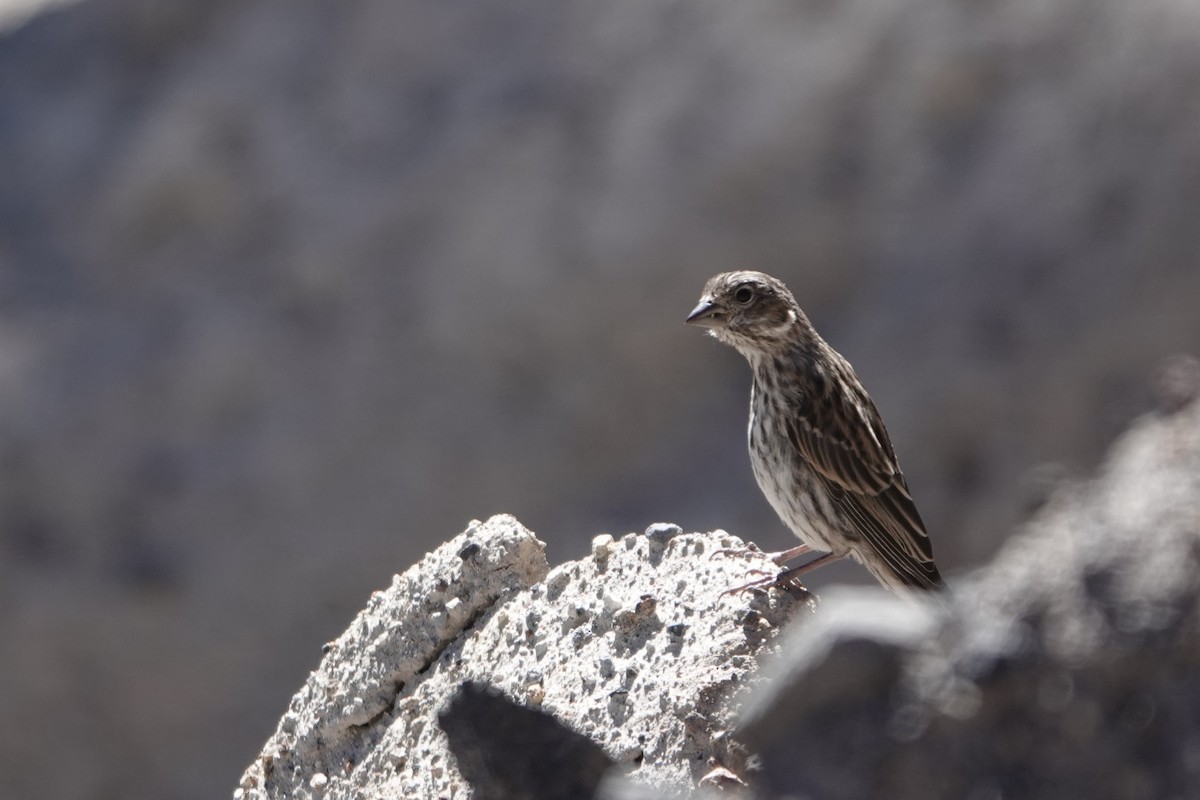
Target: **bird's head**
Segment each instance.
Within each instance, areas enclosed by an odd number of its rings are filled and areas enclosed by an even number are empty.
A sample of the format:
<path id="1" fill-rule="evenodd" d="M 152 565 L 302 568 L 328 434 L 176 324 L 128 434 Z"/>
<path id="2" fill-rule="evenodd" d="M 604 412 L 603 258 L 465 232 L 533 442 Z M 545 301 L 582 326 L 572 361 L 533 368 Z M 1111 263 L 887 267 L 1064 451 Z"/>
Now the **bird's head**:
<path id="1" fill-rule="evenodd" d="M 751 271 L 736 271 L 717 275 L 708 281 L 698 304 L 685 321 L 709 329 L 710 334 L 724 343 L 733 346 L 748 357 L 767 353 L 790 344 L 808 328 L 807 320 L 790 292 L 782 282 L 763 273 Z"/>

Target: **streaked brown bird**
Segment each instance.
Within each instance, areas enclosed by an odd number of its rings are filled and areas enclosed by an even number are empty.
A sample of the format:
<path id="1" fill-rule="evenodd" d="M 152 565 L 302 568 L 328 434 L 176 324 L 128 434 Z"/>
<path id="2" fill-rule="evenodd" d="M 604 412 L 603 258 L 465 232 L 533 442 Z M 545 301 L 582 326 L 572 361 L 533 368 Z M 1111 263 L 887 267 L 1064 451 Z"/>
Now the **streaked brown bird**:
<path id="1" fill-rule="evenodd" d="M 685 321 L 708 329 L 713 337 L 737 350 L 748 360 L 753 373 L 748 436 L 750 456 L 756 481 L 775 511 L 804 544 L 774 556 L 779 564 L 813 550 L 824 552 L 818 558 L 781 574 L 773 581 L 786 582 L 827 563 L 852 555 L 886 587 L 894 591 L 943 589 L 944 584 L 936 566 L 929 537 L 906 484 L 883 421 L 849 362 L 820 337 L 783 282 L 760 272 L 740 271 L 719 274 L 706 283 L 700 302 Z"/>

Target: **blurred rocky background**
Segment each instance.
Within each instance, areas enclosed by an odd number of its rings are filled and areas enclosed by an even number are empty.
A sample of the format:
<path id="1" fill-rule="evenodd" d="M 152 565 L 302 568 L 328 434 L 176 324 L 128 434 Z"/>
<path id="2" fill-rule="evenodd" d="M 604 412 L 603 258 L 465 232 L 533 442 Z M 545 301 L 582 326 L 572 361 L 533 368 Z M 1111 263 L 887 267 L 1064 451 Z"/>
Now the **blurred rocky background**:
<path id="1" fill-rule="evenodd" d="M 1149 405 L 1151 379 L 1162 356 L 1200 348 L 1200 7 L 1170 0 L 1000 0 L 953 4 L 921 0 L 611 0 L 340 0 L 87 0 L 31 12 L 26 1 L 0 11 L 0 291 L 0 768 L 7 798 L 207 798 L 228 790 L 320 653 L 370 593 L 470 520 L 504 510 L 548 534 L 552 562 L 584 554 L 588 537 L 670 519 L 689 529 L 726 528 L 772 549 L 791 541 L 753 485 L 743 443 L 748 375 L 740 357 L 681 324 L 707 276 L 732 267 L 760 268 L 787 280 L 822 332 L 854 363 L 880 406 L 948 573 L 985 560 L 1060 476 L 1088 470 L 1120 429 Z M 865 575 L 850 566 L 814 577 L 812 587 Z"/>

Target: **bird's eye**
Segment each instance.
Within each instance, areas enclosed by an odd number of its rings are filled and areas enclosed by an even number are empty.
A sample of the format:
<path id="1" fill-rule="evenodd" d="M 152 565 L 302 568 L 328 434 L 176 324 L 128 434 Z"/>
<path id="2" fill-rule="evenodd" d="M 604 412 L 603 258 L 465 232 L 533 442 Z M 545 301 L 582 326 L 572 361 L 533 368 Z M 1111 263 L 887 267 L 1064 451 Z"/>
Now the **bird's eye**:
<path id="1" fill-rule="evenodd" d="M 734 299 L 741 304 L 747 304 L 754 298 L 754 291 L 748 286 L 742 286 L 737 289 L 734 294 Z"/>

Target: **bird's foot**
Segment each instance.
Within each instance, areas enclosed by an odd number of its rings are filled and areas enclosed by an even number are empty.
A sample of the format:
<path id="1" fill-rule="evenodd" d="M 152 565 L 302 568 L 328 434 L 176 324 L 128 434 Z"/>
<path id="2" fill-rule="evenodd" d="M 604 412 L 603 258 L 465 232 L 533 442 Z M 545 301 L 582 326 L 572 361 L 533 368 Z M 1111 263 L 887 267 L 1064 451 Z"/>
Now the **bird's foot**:
<path id="1" fill-rule="evenodd" d="M 762 554 L 761 549 L 757 545 L 750 543 L 743 547 L 717 549 L 710 555 L 710 559 L 720 556 L 732 556 L 742 558 L 749 556 Z"/>
<path id="2" fill-rule="evenodd" d="M 763 576 L 747 583 L 727 589 L 720 594 L 721 597 L 737 594 L 746 591 L 756 589 L 769 588 L 774 582 L 779 575 L 776 573 L 772 573 L 762 570 L 750 570 L 751 574 L 758 574 Z"/>
<path id="3" fill-rule="evenodd" d="M 801 544 L 795 547 L 782 551 L 764 554 L 777 565 L 781 565 L 813 551 L 808 545 Z M 750 543 L 744 547 L 736 548 L 726 548 L 714 551 L 709 558 L 727 555 L 742 557 L 753 555 L 762 554 L 761 550 L 757 545 Z"/>
<path id="4" fill-rule="evenodd" d="M 763 576 L 749 582 L 723 591 L 720 596 L 726 596 L 740 593 L 744 591 L 761 589 L 765 590 L 776 587 L 792 590 L 797 590 L 806 594 L 810 593 L 806 586 L 799 580 L 799 576 L 792 574 L 793 570 L 787 570 L 780 572 L 770 572 L 762 570 L 750 570 L 751 574 L 757 573 Z"/>
<path id="5" fill-rule="evenodd" d="M 844 557 L 845 554 L 833 553 L 826 553 L 815 559 L 800 566 L 773 573 L 755 569 L 749 572 L 765 576 L 748 583 L 725 591 L 721 596 L 738 593 L 744 590 L 777 587 L 799 590 L 810 595 L 811 593 L 799 578 L 808 572 Z M 803 545 L 775 556 L 784 556 L 785 561 L 807 551 L 807 546 Z"/>

